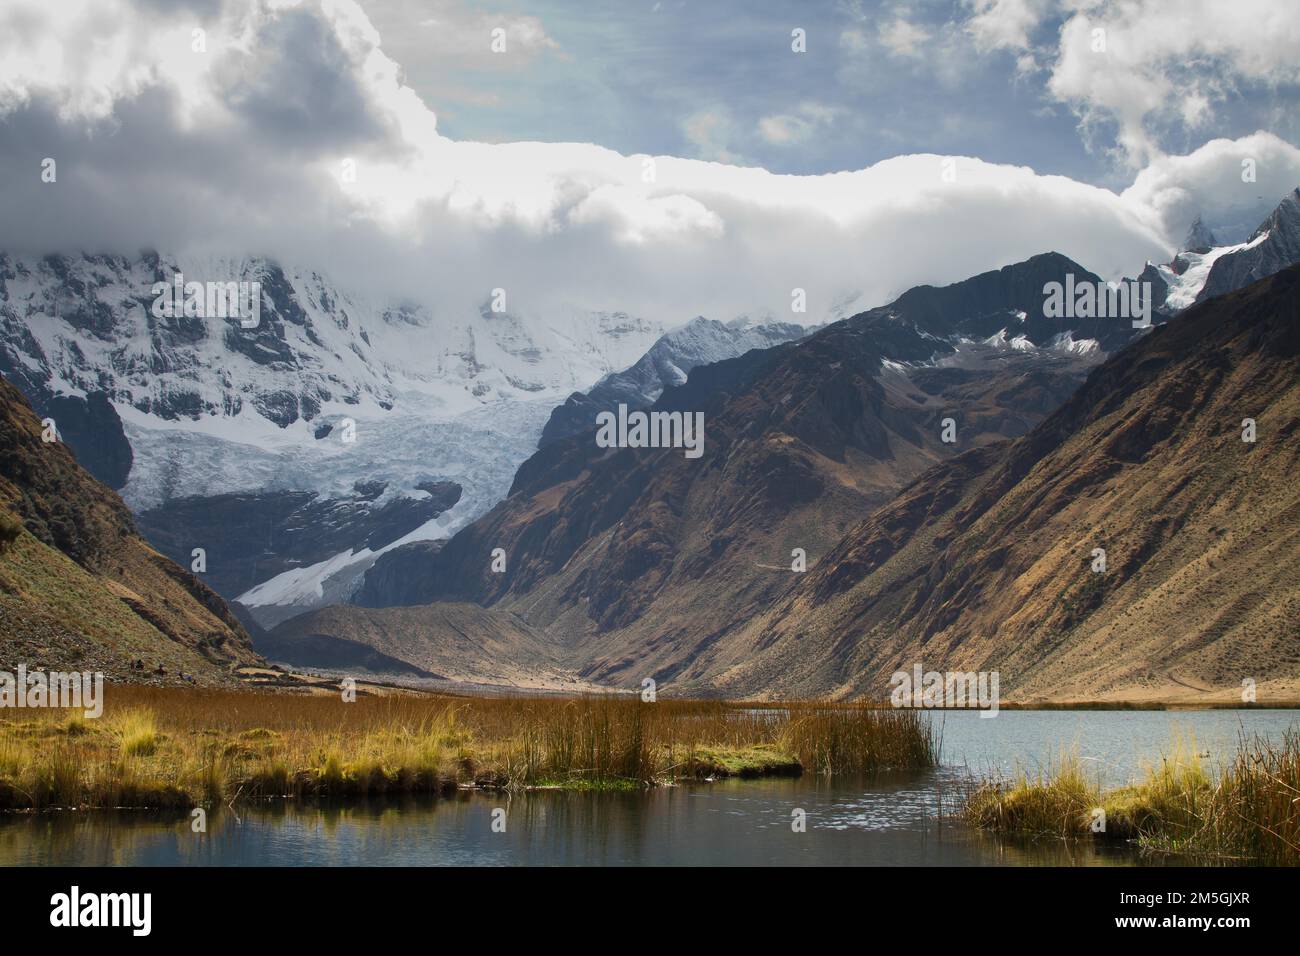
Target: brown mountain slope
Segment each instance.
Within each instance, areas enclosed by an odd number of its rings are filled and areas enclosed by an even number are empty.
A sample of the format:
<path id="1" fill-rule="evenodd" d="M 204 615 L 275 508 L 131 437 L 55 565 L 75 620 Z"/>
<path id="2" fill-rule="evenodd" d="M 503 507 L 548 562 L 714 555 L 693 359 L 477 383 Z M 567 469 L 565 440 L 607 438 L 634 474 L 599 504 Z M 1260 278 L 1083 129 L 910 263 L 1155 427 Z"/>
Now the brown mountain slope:
<path id="1" fill-rule="evenodd" d="M 426 606 L 369 609 L 336 605 L 290 619 L 258 639 L 257 646 L 270 660 L 334 670 L 364 669 L 383 673 L 496 685 L 579 689 L 580 682 L 556 663 L 556 651 L 541 635 L 510 614 L 469 604 L 444 603 Z"/>
<path id="2" fill-rule="evenodd" d="M 1199 305 L 1099 367 L 1074 397 L 1030 434 L 1004 445 L 978 449 L 929 471 L 853 531 L 770 612 L 727 629 L 710 650 L 679 669 L 679 684 L 736 694 L 883 693 L 891 673 L 919 662 L 927 669 L 998 670 L 1002 692 L 1018 697 L 1187 696 L 1214 689 L 1230 695 L 1247 677 L 1270 689 L 1300 689 L 1300 392 L 1300 267 L 1293 267 L 1246 289 Z M 1107 570 L 1091 570 L 1093 548 L 1106 549 Z M 1256 420 L 1257 441 L 1242 442 L 1242 421 Z"/>
<path id="3" fill-rule="evenodd" d="M 251 649 L 248 636 L 219 597 L 189 573 L 154 551 L 137 535 L 130 514 L 119 497 L 80 468 L 63 442 L 42 442 L 42 423 L 15 387 L 0 378 L 0 520 L 10 531 L 0 552 L 0 668 L 11 671 L 20 662 L 31 668 L 98 670 L 116 679 L 146 678 L 129 665 L 141 658 L 151 670 L 161 664 L 168 680 L 178 680 L 181 670 L 206 683 L 227 680 L 232 666 L 261 660 Z"/>
<path id="4" fill-rule="evenodd" d="M 1041 316 L 1044 282 L 1096 278 L 1062 255 L 1046 254 L 946 287 L 913 289 L 892 304 L 833 325 L 801 341 L 694 369 L 683 386 L 665 391 L 655 409 L 703 413 L 706 434 L 702 458 L 686 459 L 681 450 L 597 448 L 594 430 L 548 445 L 521 466 L 508 499 L 434 553 L 398 550 L 377 561 L 357 602 L 367 606 L 413 605 L 435 600 L 470 600 L 484 605 L 527 594 L 598 550 L 598 565 L 565 590 L 561 605 L 586 602 L 585 614 L 598 631 L 624 626 L 643 612 L 673 576 L 692 582 L 710 574 L 718 558 L 789 566 L 791 547 L 819 552 L 923 469 L 963 448 L 1024 433 L 1073 392 L 1091 364 L 1047 348 L 1030 353 L 970 344 L 971 338 L 1032 326 L 1044 344 L 1064 326 Z M 960 440 L 956 446 L 940 442 L 940 420 L 959 411 Z M 499 547 L 509 556 L 505 574 L 493 573 L 489 554 Z M 906 370 L 896 363 L 927 362 L 939 356 L 944 364 Z M 546 624 L 537 607 L 530 607 L 527 620 Z M 704 554 L 685 540 L 702 533 Z M 959 349 L 951 339 L 960 334 L 968 343 Z"/>
<path id="5" fill-rule="evenodd" d="M 511 614 L 549 636 L 564 663 L 587 679 L 635 686 L 650 673 L 666 681 L 693 661 L 708 661 L 718 634 L 738 621 L 768 611 L 800 578 L 791 569 L 793 550 L 803 549 L 810 568 L 853 527 L 922 471 L 962 450 L 1024 433 L 1072 394 L 1096 360 L 1041 347 L 1028 352 L 972 340 L 1032 332 L 1046 346 L 1064 327 L 1041 315 L 1044 283 L 1090 274 L 1063 256 L 1047 254 L 947 287 L 914 289 L 889 305 L 829 327 L 796 344 L 761 351 L 693 370 L 685 385 L 664 392 L 657 410 L 704 413 L 704 455 L 688 460 L 680 449 L 601 449 L 593 431 L 547 445 L 520 468 L 509 498 L 437 550 L 400 548 L 380 559 L 367 575 L 358 603 L 369 606 L 417 605 L 433 601 L 472 602 Z M 1134 334 L 1128 324 L 1111 322 L 1084 330 L 1121 343 Z M 942 419 L 957 418 L 958 444 L 941 442 Z M 491 569 L 495 548 L 507 555 L 504 574 Z"/>

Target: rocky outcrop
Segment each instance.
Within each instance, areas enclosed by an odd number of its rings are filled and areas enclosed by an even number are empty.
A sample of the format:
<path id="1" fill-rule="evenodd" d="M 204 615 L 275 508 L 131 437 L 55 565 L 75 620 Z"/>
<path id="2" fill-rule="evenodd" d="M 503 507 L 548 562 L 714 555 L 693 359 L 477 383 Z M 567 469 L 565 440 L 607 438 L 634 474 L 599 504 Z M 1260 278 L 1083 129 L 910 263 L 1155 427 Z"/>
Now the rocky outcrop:
<path id="1" fill-rule="evenodd" d="M 352 499 L 330 499 L 312 492 L 282 491 L 173 499 L 161 507 L 143 512 L 137 517 L 142 533 L 163 553 L 188 567 L 194 548 L 204 548 L 207 579 L 220 594 L 232 600 L 254 586 L 292 568 L 311 565 L 350 550 L 380 550 L 451 508 L 460 499 L 461 487 L 453 482 L 425 482 L 423 497 L 391 496 L 383 500 L 384 484 L 359 481 Z"/>
<path id="2" fill-rule="evenodd" d="M 386 607 L 419 604 L 427 589 L 421 578 L 444 545 L 446 541 L 419 541 L 400 546 L 382 554 L 367 571 L 360 588 L 353 599 L 357 604 L 367 607 Z"/>

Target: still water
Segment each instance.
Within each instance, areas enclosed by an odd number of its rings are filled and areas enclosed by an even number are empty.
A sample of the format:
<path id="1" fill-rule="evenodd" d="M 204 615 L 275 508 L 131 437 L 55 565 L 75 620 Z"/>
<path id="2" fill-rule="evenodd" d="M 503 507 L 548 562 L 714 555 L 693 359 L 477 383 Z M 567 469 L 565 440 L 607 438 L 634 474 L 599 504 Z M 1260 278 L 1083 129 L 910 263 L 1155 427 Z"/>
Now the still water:
<path id="1" fill-rule="evenodd" d="M 663 865 L 1130 865 L 1180 861 L 1142 856 L 1130 848 L 1001 839 L 969 830 L 952 817 L 963 784 L 972 775 L 1047 768 L 1063 751 L 1078 754 L 1088 771 L 1108 787 L 1129 781 L 1181 736 L 1213 764 L 1230 759 L 1241 732 L 1279 739 L 1286 729 L 1300 729 L 1300 712 L 1254 710 L 1186 712 L 1005 711 L 992 720 L 965 711 L 935 719 L 943 738 L 943 765 L 939 770 L 865 778 L 733 781 L 621 793 L 536 792 L 518 795 L 466 793 L 447 799 L 388 800 L 346 805 L 242 805 L 210 814 L 207 834 L 192 834 L 189 816 L 138 812 L 21 814 L 0 818 L 0 864 L 7 865 Z M 806 812 L 807 832 L 794 833 L 790 821 L 795 810 Z M 505 810 L 505 833 L 493 831 L 493 814 Z"/>

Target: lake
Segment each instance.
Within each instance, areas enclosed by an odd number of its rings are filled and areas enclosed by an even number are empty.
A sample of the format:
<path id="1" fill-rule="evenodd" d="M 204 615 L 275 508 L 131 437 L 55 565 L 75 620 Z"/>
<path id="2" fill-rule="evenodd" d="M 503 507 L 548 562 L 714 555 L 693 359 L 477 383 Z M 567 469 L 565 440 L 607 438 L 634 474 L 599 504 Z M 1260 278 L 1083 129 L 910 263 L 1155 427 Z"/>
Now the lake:
<path id="1" fill-rule="evenodd" d="M 1178 863 L 1175 859 L 1142 855 L 1130 847 L 1003 839 L 968 829 L 952 816 L 969 776 L 1049 767 L 1063 751 L 1077 754 L 1087 771 L 1109 788 L 1141 775 L 1142 762 L 1156 760 L 1180 735 L 1213 763 L 1230 759 L 1241 731 L 1278 740 L 1286 729 L 1300 729 L 1299 711 L 1210 711 L 1005 711 L 988 720 L 973 712 L 948 712 L 934 718 L 943 738 L 943 766 L 933 771 L 883 774 L 865 778 L 738 780 L 628 792 L 593 793 L 546 791 L 516 794 L 463 792 L 454 798 L 385 800 L 345 804 L 244 803 L 209 814 L 207 834 L 194 834 L 187 815 L 140 812 L 62 812 L 0 816 L 0 865 L 334 865 L 1120 865 Z M 806 832 L 792 831 L 793 813 L 802 810 L 806 818 Z M 496 810 L 504 810 L 504 833 L 492 828 Z"/>

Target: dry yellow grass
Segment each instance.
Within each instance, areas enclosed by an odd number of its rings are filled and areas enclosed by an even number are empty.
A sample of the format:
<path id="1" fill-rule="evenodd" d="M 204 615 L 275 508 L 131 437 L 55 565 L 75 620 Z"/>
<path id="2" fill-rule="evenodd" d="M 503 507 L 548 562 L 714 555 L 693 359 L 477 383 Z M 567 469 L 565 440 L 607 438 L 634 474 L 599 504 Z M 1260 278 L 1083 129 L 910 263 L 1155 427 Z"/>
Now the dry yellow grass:
<path id="1" fill-rule="evenodd" d="M 1233 762 L 1216 773 L 1205 767 L 1193 742 L 1176 741 L 1167 757 L 1147 767 L 1143 780 L 1105 793 L 1082 773 L 1077 758 L 1063 757 L 1055 768 L 1031 780 L 1026 775 L 1010 782 L 988 781 L 976 788 L 966 802 L 965 817 L 975 826 L 1001 832 L 1035 836 L 1135 840 L 1145 849 L 1203 857 L 1238 858 L 1279 865 L 1300 865 L 1300 735 L 1288 732 L 1278 745 L 1258 737 L 1242 740 Z M 1096 828 L 1098 810 L 1104 812 L 1104 829 Z"/>
<path id="2" fill-rule="evenodd" d="M 722 702 L 670 701 L 648 703 L 629 697 L 536 698 L 461 698 L 421 695 L 364 696 L 349 704 L 334 696 L 117 686 L 106 692 L 105 715 L 99 720 L 85 720 L 54 711 L 28 711 L 0 722 L 0 807 L 103 806 L 192 806 L 237 798 L 365 795 L 386 792 L 441 792 L 462 785 L 624 787 L 717 776 L 811 772 L 836 773 L 934 765 L 937 748 L 925 716 L 915 712 L 807 702 L 760 710 Z"/>

